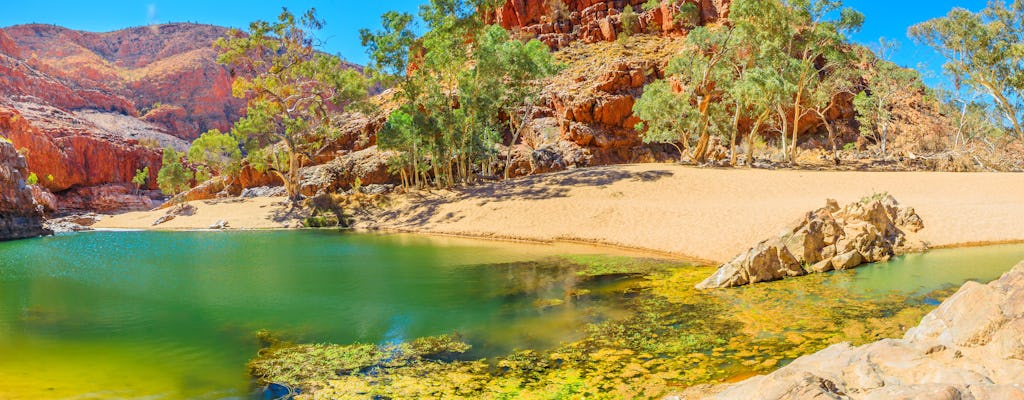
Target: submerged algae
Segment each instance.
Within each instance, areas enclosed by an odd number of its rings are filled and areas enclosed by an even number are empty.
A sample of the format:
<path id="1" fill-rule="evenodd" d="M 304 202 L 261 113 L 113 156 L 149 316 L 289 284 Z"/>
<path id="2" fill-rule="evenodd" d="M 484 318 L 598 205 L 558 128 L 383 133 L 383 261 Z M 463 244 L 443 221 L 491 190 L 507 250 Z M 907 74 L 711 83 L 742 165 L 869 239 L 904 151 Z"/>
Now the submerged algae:
<path id="1" fill-rule="evenodd" d="M 418 339 L 407 343 L 375 345 L 282 345 L 263 351 L 250 364 L 251 374 L 265 382 L 277 382 L 302 387 L 315 398 L 542 398 L 546 399 L 605 398 L 655 398 L 680 388 L 772 371 L 797 357 L 845 340 L 858 344 L 884 337 L 896 337 L 934 307 L 925 298 L 942 299 L 953 293 L 951 288 L 919 296 L 857 293 L 835 282 L 850 278 L 849 271 L 782 281 L 745 288 L 703 292 L 692 287 L 715 268 L 684 265 L 658 260 L 590 256 L 560 258 L 524 265 L 502 265 L 514 278 L 501 290 L 507 295 L 533 295 L 544 308 L 571 307 L 580 299 L 603 297 L 625 304 L 630 314 L 617 318 L 608 318 L 579 327 L 586 333 L 581 339 L 549 349 L 523 349 L 501 357 L 476 358 L 462 338 L 451 336 Z M 587 284 L 604 279 L 617 279 L 622 283 L 595 290 Z M 567 285 L 553 285 L 550 281 L 568 279 L 554 271 L 572 271 L 574 281 Z"/>

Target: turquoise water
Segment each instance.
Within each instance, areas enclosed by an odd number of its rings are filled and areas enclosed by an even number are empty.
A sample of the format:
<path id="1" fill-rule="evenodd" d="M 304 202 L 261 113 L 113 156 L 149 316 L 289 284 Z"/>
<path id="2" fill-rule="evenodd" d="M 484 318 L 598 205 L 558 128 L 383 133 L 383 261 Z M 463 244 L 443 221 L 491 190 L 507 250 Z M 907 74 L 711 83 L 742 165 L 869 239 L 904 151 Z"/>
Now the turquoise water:
<path id="1" fill-rule="evenodd" d="M 600 296 L 568 308 L 542 306 L 577 285 L 595 294 L 624 283 L 628 278 L 580 282 L 575 274 L 561 271 L 554 255 L 606 253 L 610 250 L 581 246 L 554 246 L 407 236 L 354 235 L 314 231 L 273 232 L 96 232 L 0 244 L 0 399 L 91 398 L 249 398 L 255 391 L 244 366 L 258 348 L 255 332 L 264 328 L 282 337 L 300 342 L 369 343 L 458 332 L 474 345 L 475 356 L 500 355 L 514 349 L 547 347 L 580 337 L 583 324 L 614 318 L 629 311 L 617 308 L 614 295 Z M 925 291 L 969 279 L 992 280 L 1024 257 L 1024 245 L 933 251 L 835 276 L 833 284 L 866 291 Z"/>
<path id="2" fill-rule="evenodd" d="M 552 345 L 578 335 L 574 328 L 614 311 L 595 304 L 587 310 L 543 309 L 533 303 L 572 281 L 550 276 L 553 270 L 533 271 L 514 264 L 559 254 L 595 252 L 592 248 L 534 245 L 396 236 L 350 235 L 329 232 L 175 233 L 145 232 L 98 232 L 0 244 L 0 398 L 120 397 L 211 398 L 246 396 L 251 390 L 244 364 L 257 352 L 256 330 L 265 329 L 288 339 L 306 342 L 369 342 L 460 332 L 473 340 L 478 354 L 498 353 L 519 347 Z"/>
<path id="3" fill-rule="evenodd" d="M 912 254 L 896 257 L 888 262 L 863 266 L 854 270 L 836 273 L 843 278 L 831 280 L 838 286 L 864 293 L 884 294 L 894 292 L 903 294 L 920 295 L 945 287 L 958 286 L 969 280 L 988 282 L 998 278 L 1016 264 L 1024 259 L 1024 244 L 1010 244 L 975 247 L 932 250 L 926 253 Z"/>

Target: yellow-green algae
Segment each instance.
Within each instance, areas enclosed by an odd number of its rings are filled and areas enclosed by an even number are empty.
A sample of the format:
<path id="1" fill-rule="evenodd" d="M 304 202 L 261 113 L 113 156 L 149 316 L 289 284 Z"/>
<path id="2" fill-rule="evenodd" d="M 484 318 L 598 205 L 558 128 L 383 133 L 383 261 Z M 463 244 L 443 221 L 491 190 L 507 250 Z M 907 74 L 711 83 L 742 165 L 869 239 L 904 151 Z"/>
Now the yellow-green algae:
<path id="1" fill-rule="evenodd" d="M 466 354 L 471 347 L 456 336 L 421 338 L 407 343 L 335 345 L 331 344 L 301 345 L 275 343 L 263 350 L 249 365 L 251 373 L 261 381 L 280 383 L 303 389 L 305 398 L 352 398 L 619 399 L 654 398 L 688 386 L 769 372 L 800 356 L 843 341 L 860 344 L 886 337 L 898 337 L 931 309 L 922 296 L 857 293 L 836 282 L 851 278 L 855 271 L 817 275 L 733 289 L 701 292 L 692 287 L 714 271 L 713 267 L 684 265 L 658 260 L 595 256 L 572 256 L 546 262 L 550 265 L 575 271 L 580 280 L 632 277 L 609 289 L 633 311 L 625 316 L 579 327 L 586 332 L 582 339 L 550 349 L 525 349 L 494 359 L 473 359 Z M 568 284 L 561 295 L 536 302 L 537 307 L 571 307 L 576 299 L 594 294 Z M 537 280 L 518 280 L 530 284 L 505 290 L 528 292 L 550 287 Z M 926 294 L 932 299 L 945 299 L 956 289 L 950 288 Z"/>

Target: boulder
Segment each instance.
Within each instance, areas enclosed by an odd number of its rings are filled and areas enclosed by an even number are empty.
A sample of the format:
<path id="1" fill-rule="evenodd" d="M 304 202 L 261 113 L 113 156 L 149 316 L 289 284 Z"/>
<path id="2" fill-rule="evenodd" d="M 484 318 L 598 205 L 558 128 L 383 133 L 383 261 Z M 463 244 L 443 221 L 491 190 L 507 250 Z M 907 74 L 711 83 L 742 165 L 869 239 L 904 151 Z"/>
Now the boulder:
<path id="1" fill-rule="evenodd" d="M 923 222 L 912 208 L 902 206 L 891 196 L 886 195 L 867 198 L 840 209 L 836 200 L 827 200 L 826 206 L 808 213 L 792 227 L 778 237 L 765 240 L 723 265 L 711 276 L 696 286 L 700 289 L 724 288 L 781 279 L 793 276 L 854 268 L 864 263 L 884 261 L 897 254 L 925 246 L 919 242 L 907 239 L 906 231 L 916 232 L 923 228 Z"/>
<path id="2" fill-rule="evenodd" d="M 306 196 L 312 196 L 322 193 L 330 193 L 349 189 L 358 179 L 361 185 L 392 183 L 398 180 L 395 174 L 390 171 L 388 161 L 395 153 L 384 151 L 379 151 L 375 145 L 366 149 L 353 152 L 337 158 L 326 164 L 308 167 L 301 169 L 301 193 Z"/>
<path id="3" fill-rule="evenodd" d="M 1024 399 L 1024 331 L 1024 262 L 988 285 L 969 281 L 955 294 L 926 316 L 917 327 L 910 329 L 902 339 L 887 339 L 857 347 L 845 343 L 834 345 L 817 353 L 799 358 L 788 365 L 770 374 L 751 378 L 738 383 L 711 387 L 696 387 L 666 398 L 695 400 L 704 399 L 759 399 L 763 400 L 804 399 Z"/>

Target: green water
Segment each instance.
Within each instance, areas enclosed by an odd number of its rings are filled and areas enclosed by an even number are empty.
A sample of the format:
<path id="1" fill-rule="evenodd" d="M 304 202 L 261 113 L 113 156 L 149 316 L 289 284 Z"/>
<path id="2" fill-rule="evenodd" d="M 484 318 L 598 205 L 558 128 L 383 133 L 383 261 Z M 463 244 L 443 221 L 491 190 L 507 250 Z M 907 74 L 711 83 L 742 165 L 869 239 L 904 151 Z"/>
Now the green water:
<path id="1" fill-rule="evenodd" d="M 579 283 L 576 275 L 542 267 L 554 255 L 607 253 L 584 246 L 553 246 L 399 236 L 352 235 L 307 231 L 299 232 L 199 232 L 177 233 L 141 232 L 98 232 L 0 244 L 0 398 L 248 398 L 254 391 L 244 366 L 259 348 L 254 332 L 263 328 L 298 342 L 373 343 L 457 332 L 473 344 L 475 356 L 501 355 L 513 349 L 548 347 L 584 336 L 582 325 L 613 319 L 630 312 L 617 307 L 614 295 L 630 278 L 603 279 Z M 873 292 L 920 292 L 972 279 L 992 280 L 1024 256 L 1024 245 L 936 251 L 828 278 L 832 285 Z M 596 295 L 567 307 L 543 307 L 577 285 Z"/>

